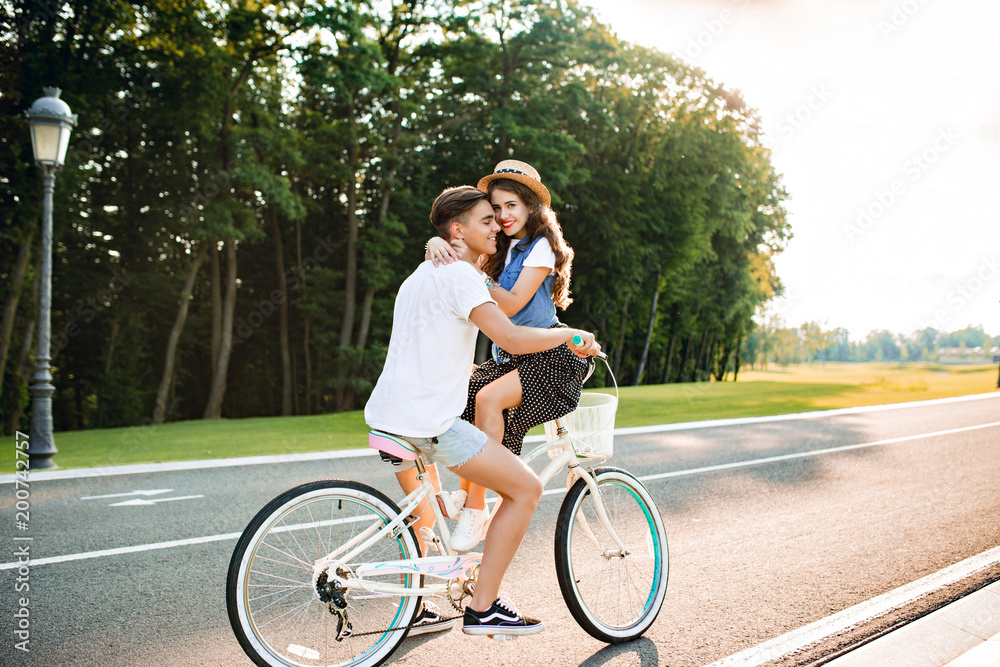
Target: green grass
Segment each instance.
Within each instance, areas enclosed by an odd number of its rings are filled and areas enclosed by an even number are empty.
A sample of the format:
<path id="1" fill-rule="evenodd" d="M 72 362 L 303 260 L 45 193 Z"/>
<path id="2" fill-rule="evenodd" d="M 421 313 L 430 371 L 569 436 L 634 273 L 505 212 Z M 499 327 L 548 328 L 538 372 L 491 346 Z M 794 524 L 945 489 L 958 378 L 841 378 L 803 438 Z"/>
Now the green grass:
<path id="1" fill-rule="evenodd" d="M 345 413 L 312 416 L 256 418 L 232 420 L 177 422 L 157 425 L 59 432 L 54 435 L 58 452 L 53 458 L 61 469 L 95 467 L 142 463 L 254 456 L 357 448 L 367 446 L 367 430 L 361 410 Z M 14 472 L 12 463 L 5 472 Z"/>
<path id="2" fill-rule="evenodd" d="M 638 426 L 712 419 L 770 415 L 921 400 L 997 391 L 997 367 L 992 365 L 953 366 L 926 364 L 832 364 L 800 365 L 740 373 L 739 382 L 710 382 L 621 388 L 621 400 L 616 420 L 616 427 Z M 179 422 L 162 425 L 62 432 L 55 434 L 58 453 L 53 459 L 64 469 L 158 462 L 223 458 L 349 449 L 368 446 L 362 411 L 329 415 Z M 3 472 L 14 472 L 13 456 Z M 540 426 L 531 433 L 541 433 Z"/>
<path id="3" fill-rule="evenodd" d="M 991 365 L 959 366 L 871 363 L 861 364 L 829 363 L 825 365 L 796 365 L 763 371 L 743 371 L 738 382 L 673 384 L 622 388 L 616 426 L 621 427 L 713 419 L 772 415 L 923 400 L 990 392 L 997 389 L 997 368 Z"/>

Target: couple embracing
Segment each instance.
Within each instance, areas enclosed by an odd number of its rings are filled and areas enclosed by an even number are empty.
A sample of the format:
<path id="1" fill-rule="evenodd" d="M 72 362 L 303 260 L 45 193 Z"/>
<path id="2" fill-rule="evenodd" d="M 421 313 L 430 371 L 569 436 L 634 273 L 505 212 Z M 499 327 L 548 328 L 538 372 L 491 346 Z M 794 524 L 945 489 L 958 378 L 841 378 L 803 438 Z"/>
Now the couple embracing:
<path id="1" fill-rule="evenodd" d="M 543 490 L 539 478 L 519 457 L 523 437 L 530 428 L 575 410 L 591 359 L 601 349 L 590 333 L 560 325 L 555 310 L 569 305 L 569 278 L 572 256 L 550 207 L 551 199 L 537 172 L 527 163 L 507 159 L 477 185 L 448 188 L 433 202 L 430 218 L 440 237 L 428 242 L 426 259 L 401 285 L 395 302 L 391 337 L 385 365 L 364 412 L 371 428 L 402 438 L 462 478 L 460 491 L 437 495 L 446 516 L 459 519 L 451 545 L 458 550 L 470 550 L 486 537 L 475 591 L 462 620 L 466 634 L 532 634 L 544 629 L 540 621 L 522 616 L 509 601 L 499 596 L 500 583 L 522 540 Z M 453 626 L 426 602 L 409 634 L 427 633 Z M 478 330 L 493 340 L 492 358 L 477 368 L 473 364 Z M 410 462 L 397 472 L 397 479 L 407 494 L 420 484 Z M 486 488 L 493 490 L 503 499 L 487 529 Z M 433 523 L 433 514 L 422 507 L 413 531 Z M 428 468 L 435 488 L 440 488 L 435 468 Z M 577 335 L 583 342 L 578 346 L 571 342 Z"/>

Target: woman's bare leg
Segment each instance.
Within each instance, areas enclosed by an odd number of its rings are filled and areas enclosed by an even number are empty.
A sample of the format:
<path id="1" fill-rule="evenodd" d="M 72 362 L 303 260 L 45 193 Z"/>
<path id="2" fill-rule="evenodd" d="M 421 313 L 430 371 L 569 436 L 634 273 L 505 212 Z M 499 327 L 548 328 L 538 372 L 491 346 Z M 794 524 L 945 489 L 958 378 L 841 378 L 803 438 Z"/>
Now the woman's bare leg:
<path id="1" fill-rule="evenodd" d="M 484 611 L 497 599 L 501 582 L 525 534 L 542 492 L 542 485 L 536 474 L 519 458 L 494 439 L 488 439 L 484 450 L 462 465 L 449 468 L 456 474 L 477 484 L 494 490 L 503 501 L 492 521 L 486 539 L 475 592 L 470 603 L 471 608 L 477 611 Z"/>
<path id="2" fill-rule="evenodd" d="M 495 441 L 502 443 L 505 428 L 502 410 L 522 405 L 522 389 L 518 371 L 514 370 L 483 387 L 476 396 L 475 426 Z M 485 501 L 486 487 L 470 483 L 465 489 L 469 492 L 464 506 L 473 509 L 485 509 Z"/>

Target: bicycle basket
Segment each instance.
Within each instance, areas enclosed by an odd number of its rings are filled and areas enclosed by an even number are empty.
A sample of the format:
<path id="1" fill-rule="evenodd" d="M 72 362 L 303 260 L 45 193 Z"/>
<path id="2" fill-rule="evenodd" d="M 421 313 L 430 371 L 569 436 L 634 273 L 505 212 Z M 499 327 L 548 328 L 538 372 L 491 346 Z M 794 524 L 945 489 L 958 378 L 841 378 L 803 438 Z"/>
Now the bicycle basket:
<path id="1" fill-rule="evenodd" d="M 560 419 L 569 430 L 569 435 L 578 458 L 585 459 L 607 459 L 613 455 L 613 440 L 614 422 L 618 401 L 618 397 L 602 393 L 582 393 L 577 409 Z M 551 441 L 558 439 L 556 421 L 551 421 L 544 424 L 546 440 Z"/>

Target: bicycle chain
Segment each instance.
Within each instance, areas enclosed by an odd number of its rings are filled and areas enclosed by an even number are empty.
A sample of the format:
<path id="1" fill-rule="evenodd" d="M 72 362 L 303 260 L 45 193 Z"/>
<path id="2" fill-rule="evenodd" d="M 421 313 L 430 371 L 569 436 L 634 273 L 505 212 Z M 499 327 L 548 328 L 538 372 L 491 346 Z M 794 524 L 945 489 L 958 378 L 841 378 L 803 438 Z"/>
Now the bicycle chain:
<path id="1" fill-rule="evenodd" d="M 449 603 L 461 614 L 451 617 L 442 617 L 442 621 L 450 621 L 462 618 L 464 617 L 464 609 L 459 605 L 466 596 L 471 597 L 475 585 L 470 582 L 466 582 L 462 587 L 463 590 L 456 603 L 451 594 L 451 586 L 453 582 L 449 582 L 448 587 L 449 593 L 447 597 Z M 399 626 L 381 630 L 370 631 L 361 633 L 352 633 L 350 637 L 357 637 L 378 634 L 404 629 L 411 629 L 414 625 L 410 624 L 406 626 Z M 478 564 L 474 570 L 474 577 L 478 572 Z"/>
<path id="2" fill-rule="evenodd" d="M 464 609 L 459 605 L 465 597 L 471 597 L 475 589 L 475 582 L 478 575 L 479 565 L 476 565 L 473 569 L 471 578 L 462 585 L 462 592 L 458 599 L 457 603 L 451 594 L 451 587 L 454 582 L 453 580 L 448 582 L 448 593 L 447 598 L 452 607 L 458 611 L 460 615 L 449 617 L 442 617 L 442 621 L 451 621 L 464 617 Z M 382 630 L 378 630 L 359 633 L 352 633 L 350 637 L 358 637 L 384 633 L 404 629 L 412 629 L 414 625 L 410 624 L 406 626 L 398 626 Z"/>
<path id="3" fill-rule="evenodd" d="M 405 629 L 410 629 L 414 627 L 413 624 L 405 626 L 400 626 L 391 628 L 360 633 L 352 633 L 349 637 L 358 637 L 379 634 Z M 443 617 L 442 620 L 449 621 L 461 618 L 463 616 L 456 616 L 452 617 Z"/>

